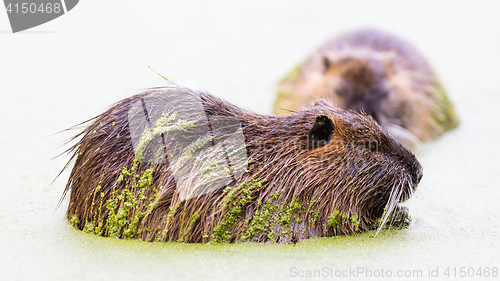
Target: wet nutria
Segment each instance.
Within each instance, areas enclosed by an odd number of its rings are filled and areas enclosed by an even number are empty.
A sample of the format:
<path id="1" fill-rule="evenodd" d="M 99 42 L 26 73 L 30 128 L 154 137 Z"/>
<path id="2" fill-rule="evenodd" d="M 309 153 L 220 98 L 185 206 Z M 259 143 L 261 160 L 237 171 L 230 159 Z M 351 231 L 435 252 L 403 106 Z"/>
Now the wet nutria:
<path id="1" fill-rule="evenodd" d="M 279 85 L 279 90 L 274 109 L 275 113 L 280 114 L 293 110 L 316 99 L 327 99 L 343 108 L 366 112 L 387 129 L 400 143 L 409 148 L 415 147 L 419 142 L 434 139 L 458 125 L 453 106 L 429 65 L 413 46 L 399 38 L 381 31 L 370 29 L 366 29 L 343 34 L 328 41 L 286 77 Z"/>
<path id="2" fill-rule="evenodd" d="M 223 242 L 247 241 L 288 243 L 315 236 L 329 236 L 357 233 L 384 224 L 390 216 L 402 210 L 396 204 L 409 198 L 416 188 L 422 176 L 422 168 L 413 155 L 390 137 L 371 117 L 337 108 L 325 101 L 319 101 L 313 106 L 282 116 L 261 115 L 237 107 L 227 102 L 203 92 L 197 92 L 184 88 L 175 87 L 156 89 L 125 99 L 95 118 L 81 134 L 82 139 L 70 149 L 76 161 L 65 190 L 71 193 L 67 216 L 72 224 L 82 230 L 104 236 L 142 239 L 146 241 Z"/>

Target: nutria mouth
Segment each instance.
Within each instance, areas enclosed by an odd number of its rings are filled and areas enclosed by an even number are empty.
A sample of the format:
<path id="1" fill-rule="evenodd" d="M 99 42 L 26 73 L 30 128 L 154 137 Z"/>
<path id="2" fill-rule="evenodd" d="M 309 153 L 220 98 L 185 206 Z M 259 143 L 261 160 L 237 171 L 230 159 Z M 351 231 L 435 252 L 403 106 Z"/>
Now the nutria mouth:
<path id="1" fill-rule="evenodd" d="M 400 177 L 399 183 L 392 189 L 385 204 L 379 205 L 377 209 L 373 213 L 375 214 L 374 218 L 379 220 L 376 235 L 387 224 L 391 227 L 403 227 L 409 225 L 410 221 L 408 213 L 408 208 L 399 206 L 399 203 L 402 203 L 409 199 L 416 191 L 418 185 L 423 176 L 422 168 L 418 162 L 414 162 L 412 166 L 413 169 L 413 173 L 402 175 Z"/>
<path id="2" fill-rule="evenodd" d="M 173 87 L 157 89 L 125 99 L 94 119 L 90 125 L 81 133 L 82 139 L 71 148 L 76 160 L 64 193 L 71 192 L 67 215 L 73 225 L 82 230 L 99 235 L 121 238 L 134 238 L 151 241 L 209 242 L 213 243 L 246 241 L 286 243 L 315 236 L 327 236 L 351 234 L 368 230 L 378 224 L 379 230 L 398 209 L 396 204 L 410 197 L 415 190 L 421 177 L 421 166 L 412 154 L 400 145 L 369 116 L 340 109 L 324 101 L 285 116 L 266 116 L 244 110 L 211 95 L 184 88 Z"/>

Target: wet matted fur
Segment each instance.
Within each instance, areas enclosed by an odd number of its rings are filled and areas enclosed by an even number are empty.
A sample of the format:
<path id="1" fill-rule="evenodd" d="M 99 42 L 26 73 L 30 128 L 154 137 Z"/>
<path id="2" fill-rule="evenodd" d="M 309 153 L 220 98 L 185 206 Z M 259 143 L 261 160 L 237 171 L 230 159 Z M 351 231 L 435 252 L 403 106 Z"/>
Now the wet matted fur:
<path id="1" fill-rule="evenodd" d="M 90 125 L 79 135 L 81 139 L 70 150 L 76 160 L 64 193 L 71 193 L 67 216 L 73 225 L 82 230 L 104 236 L 142 239 L 146 241 L 223 242 L 249 241 L 287 243 L 316 236 L 329 236 L 351 234 L 368 230 L 385 223 L 390 215 L 399 210 L 396 204 L 409 198 L 416 188 L 422 176 L 422 168 L 414 155 L 400 145 L 369 116 L 337 108 L 325 101 L 319 101 L 313 106 L 281 116 L 260 115 L 237 107 L 207 93 L 176 87 L 152 90 L 123 100 L 92 120 Z M 132 144 L 128 114 L 132 106 L 150 95 L 172 92 L 200 98 L 207 117 L 222 116 L 235 118 L 240 122 L 244 138 L 244 148 L 248 163 L 246 171 L 223 187 L 187 199 L 182 197 L 173 175 L 175 163 L 156 163 L 139 160 Z M 181 111 L 188 109 L 176 108 Z"/>

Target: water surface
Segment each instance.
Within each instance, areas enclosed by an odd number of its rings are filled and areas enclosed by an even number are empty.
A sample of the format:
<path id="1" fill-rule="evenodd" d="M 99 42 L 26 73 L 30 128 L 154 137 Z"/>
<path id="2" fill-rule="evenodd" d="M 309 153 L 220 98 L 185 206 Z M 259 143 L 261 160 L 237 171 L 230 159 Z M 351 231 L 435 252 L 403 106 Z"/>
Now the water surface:
<path id="1" fill-rule="evenodd" d="M 349 272 L 348 279 L 359 279 L 367 274 L 352 275 L 352 269 L 390 272 L 395 280 L 397 272 L 416 274 L 411 280 L 428 279 L 430 270 L 437 270 L 442 278 L 446 268 L 500 267 L 500 144 L 500 134 L 497 110 L 500 99 L 500 38 L 497 2 L 481 2 L 481 7 L 455 1 L 441 2 L 421 1 L 411 6 L 395 1 L 367 1 L 298 3 L 286 2 L 273 4 L 257 1 L 241 4 L 228 1 L 217 3 L 194 2 L 190 3 L 137 2 L 115 1 L 121 5 L 85 0 L 64 17 L 37 28 L 56 33 L 0 34 L 0 92 L 2 96 L 0 116 L 0 271 L 5 280 L 144 280 L 218 279 L 277 280 L 316 272 Z M 319 238 L 301 241 L 296 246 L 260 244 L 212 245 L 173 243 L 149 243 L 98 237 L 80 232 L 69 226 L 64 216 L 66 205 L 56 208 L 69 174 L 65 172 L 50 185 L 70 157 L 51 159 L 69 147 L 63 143 L 80 129 L 51 135 L 100 113 L 113 103 L 148 87 L 164 85 L 163 79 L 149 70 L 148 65 L 176 82 L 194 78 L 200 87 L 243 107 L 262 113 L 271 112 L 274 88 L 278 80 L 331 35 L 351 28 L 369 25 L 381 27 L 407 38 L 423 52 L 434 67 L 455 104 L 462 122 L 460 127 L 434 142 L 425 144 L 416 153 L 424 168 L 424 177 L 414 198 L 408 202 L 413 222 L 407 230 L 382 231 L 375 239 L 372 232 L 346 237 Z M 0 13 L 1 29 L 9 29 L 5 14 Z"/>

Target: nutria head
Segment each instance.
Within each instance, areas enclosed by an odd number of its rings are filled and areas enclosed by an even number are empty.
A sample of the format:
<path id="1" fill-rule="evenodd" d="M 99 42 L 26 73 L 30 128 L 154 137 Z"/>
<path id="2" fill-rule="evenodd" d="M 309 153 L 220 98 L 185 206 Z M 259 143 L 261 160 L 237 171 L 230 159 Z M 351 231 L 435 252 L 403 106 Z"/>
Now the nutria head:
<path id="1" fill-rule="evenodd" d="M 279 85 L 279 93 L 275 102 L 274 111 L 281 114 L 297 109 L 303 105 L 319 99 L 326 99 L 343 108 L 369 114 L 406 148 L 414 148 L 422 141 L 436 138 L 446 131 L 459 125 L 454 110 L 436 76 L 422 55 L 407 42 L 395 36 L 376 30 L 368 29 L 354 31 L 343 34 L 328 41 L 315 52 L 302 64 L 293 70 Z"/>
<path id="2" fill-rule="evenodd" d="M 299 196 L 307 198 L 317 198 L 316 208 L 328 215 L 335 213 L 346 214 L 346 218 L 355 215 L 359 218 L 359 229 L 364 230 L 369 229 L 386 212 L 384 219 L 393 211 L 397 203 L 407 200 L 415 190 L 422 177 L 422 167 L 413 154 L 399 144 L 371 117 L 363 114 L 338 108 L 323 99 L 311 106 L 295 112 L 272 124 L 274 137 L 284 139 L 284 145 L 275 147 L 274 150 L 266 150 L 268 159 L 261 159 L 262 163 L 272 162 L 278 168 L 289 165 L 284 172 L 274 167 L 259 173 L 255 176 L 267 178 L 272 182 L 281 182 L 282 188 L 291 189 Z M 336 234 L 345 234 L 354 231 L 353 225 L 335 228 L 325 228 L 324 231 Z M 291 149 L 293 143 L 302 143 L 295 150 Z M 256 159 L 258 154 L 254 152 Z"/>

